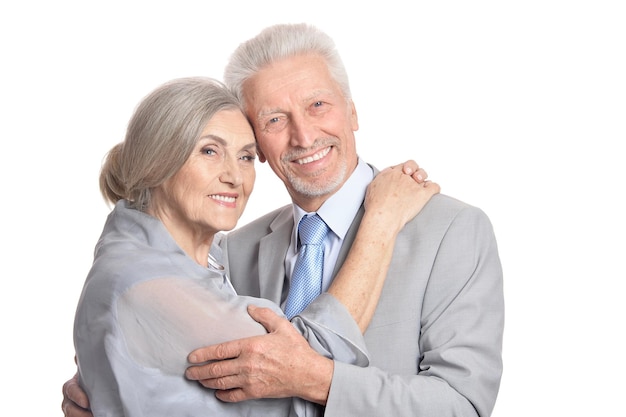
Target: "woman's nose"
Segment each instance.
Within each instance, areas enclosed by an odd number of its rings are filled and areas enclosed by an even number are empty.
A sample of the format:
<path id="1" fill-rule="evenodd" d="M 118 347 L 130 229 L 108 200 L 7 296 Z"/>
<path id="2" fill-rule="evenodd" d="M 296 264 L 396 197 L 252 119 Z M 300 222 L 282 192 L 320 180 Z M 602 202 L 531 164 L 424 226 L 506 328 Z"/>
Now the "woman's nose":
<path id="1" fill-rule="evenodd" d="M 223 163 L 223 170 L 220 179 L 222 182 L 229 183 L 236 186 L 242 184 L 242 176 L 240 168 L 238 162 L 236 158 L 226 158 Z"/>

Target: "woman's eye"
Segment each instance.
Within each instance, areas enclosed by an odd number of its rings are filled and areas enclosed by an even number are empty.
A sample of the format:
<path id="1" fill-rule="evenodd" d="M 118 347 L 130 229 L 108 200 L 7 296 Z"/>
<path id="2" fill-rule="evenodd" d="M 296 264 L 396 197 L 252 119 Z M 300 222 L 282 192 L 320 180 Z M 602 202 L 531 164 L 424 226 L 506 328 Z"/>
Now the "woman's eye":
<path id="1" fill-rule="evenodd" d="M 204 150 L 203 148 L 203 153 L 208 155 L 212 155 L 216 154 L 216 151 L 214 149 L 210 148 L 205 148 Z"/>

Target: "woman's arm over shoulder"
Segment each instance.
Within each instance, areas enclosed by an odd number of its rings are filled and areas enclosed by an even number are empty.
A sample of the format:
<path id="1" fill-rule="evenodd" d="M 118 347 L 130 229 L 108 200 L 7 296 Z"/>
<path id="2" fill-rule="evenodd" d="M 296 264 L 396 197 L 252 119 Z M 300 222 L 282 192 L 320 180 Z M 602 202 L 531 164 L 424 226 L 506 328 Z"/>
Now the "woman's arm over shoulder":
<path id="1" fill-rule="evenodd" d="M 186 358 L 190 351 L 199 347 L 234 339 L 267 333 L 263 327 L 249 316 L 246 309 L 250 299 L 216 292 L 194 280 L 171 277 L 155 279 L 143 282 L 134 286 L 121 296 L 117 306 L 119 322 L 133 359 L 144 366 L 158 368 L 169 374 L 183 375 L 188 364 Z"/>

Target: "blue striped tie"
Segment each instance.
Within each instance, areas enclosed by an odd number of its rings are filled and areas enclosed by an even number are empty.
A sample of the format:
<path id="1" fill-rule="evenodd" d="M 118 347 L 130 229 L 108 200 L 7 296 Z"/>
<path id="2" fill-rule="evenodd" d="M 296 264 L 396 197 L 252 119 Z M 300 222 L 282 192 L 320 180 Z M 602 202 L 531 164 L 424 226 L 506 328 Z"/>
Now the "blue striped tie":
<path id="1" fill-rule="evenodd" d="M 290 319 L 299 313 L 314 299 L 320 294 L 322 281 L 324 256 L 324 240 L 329 229 L 322 219 L 317 214 L 303 217 L 299 225 L 299 234 L 301 246 L 291 279 L 290 289 L 285 307 L 285 314 Z"/>

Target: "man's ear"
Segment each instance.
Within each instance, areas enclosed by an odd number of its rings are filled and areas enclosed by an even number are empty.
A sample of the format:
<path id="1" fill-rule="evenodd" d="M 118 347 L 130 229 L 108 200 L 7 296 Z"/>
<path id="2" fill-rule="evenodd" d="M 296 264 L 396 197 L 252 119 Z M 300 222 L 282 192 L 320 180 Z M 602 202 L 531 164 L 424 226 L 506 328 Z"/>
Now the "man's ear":
<path id="1" fill-rule="evenodd" d="M 353 131 L 357 131 L 359 129 L 358 118 L 355 103 L 351 100 L 349 101 L 350 111 L 350 116 L 352 128 Z"/>
<path id="2" fill-rule="evenodd" d="M 266 162 L 266 158 L 260 148 L 257 145 L 257 154 L 260 162 L 262 163 Z"/>

